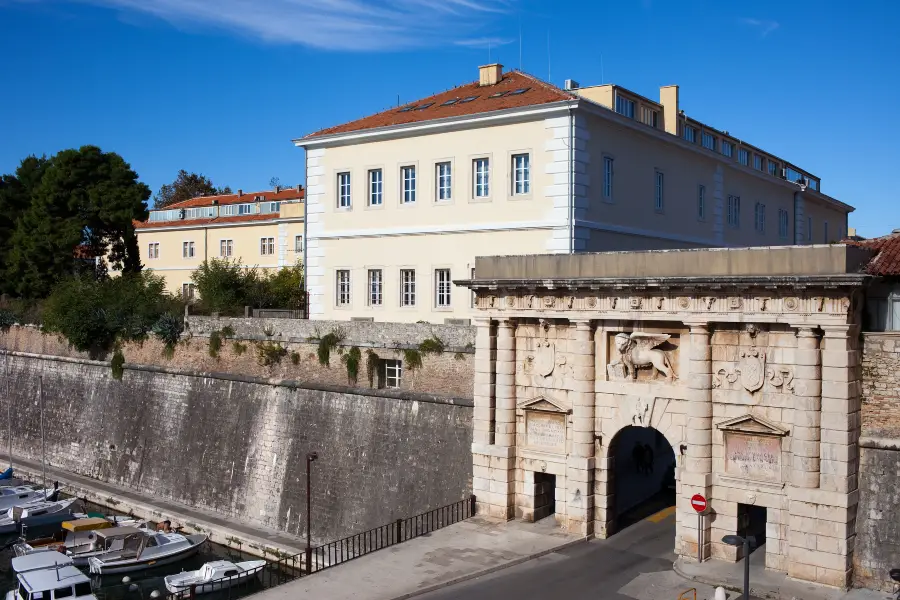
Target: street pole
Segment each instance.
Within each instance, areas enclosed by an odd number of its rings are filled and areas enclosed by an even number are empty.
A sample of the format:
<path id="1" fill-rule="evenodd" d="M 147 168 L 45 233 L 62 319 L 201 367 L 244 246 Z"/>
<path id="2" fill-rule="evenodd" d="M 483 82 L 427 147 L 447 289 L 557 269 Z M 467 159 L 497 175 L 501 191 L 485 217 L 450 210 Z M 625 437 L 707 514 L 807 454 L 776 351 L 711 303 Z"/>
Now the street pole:
<path id="1" fill-rule="evenodd" d="M 749 600 L 750 598 L 750 555 L 750 536 L 745 536 L 743 541 L 744 565 L 743 600 Z"/>
<path id="2" fill-rule="evenodd" d="M 9 356 L 7 355 L 5 362 L 6 397 L 7 404 L 8 441 L 8 453 L 10 470 L 13 466 L 12 443 L 12 431 L 11 408 L 12 402 L 9 369 Z"/>
<path id="3" fill-rule="evenodd" d="M 312 558 L 311 535 L 311 463 L 318 458 L 317 452 L 311 452 L 307 454 L 306 461 L 306 527 L 307 531 L 306 548 L 305 552 L 307 572 L 308 574 L 312 573 Z"/>
<path id="4" fill-rule="evenodd" d="M 47 484 L 46 471 L 45 446 L 44 417 L 43 389 L 42 382 L 44 377 L 40 376 L 39 379 L 39 393 L 40 415 L 41 442 L 42 448 L 42 460 L 43 480 L 43 484 L 45 491 L 45 497 Z"/>
<path id="5" fill-rule="evenodd" d="M 702 564 L 702 513 L 698 512 L 698 537 L 697 535 L 698 543 L 698 564 Z"/>

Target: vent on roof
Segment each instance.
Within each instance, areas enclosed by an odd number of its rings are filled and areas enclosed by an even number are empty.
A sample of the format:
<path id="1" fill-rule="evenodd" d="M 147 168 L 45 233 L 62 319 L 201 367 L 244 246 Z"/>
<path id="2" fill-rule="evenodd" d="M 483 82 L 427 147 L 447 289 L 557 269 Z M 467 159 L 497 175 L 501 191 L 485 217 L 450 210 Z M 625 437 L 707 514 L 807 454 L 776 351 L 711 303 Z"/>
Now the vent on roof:
<path id="1" fill-rule="evenodd" d="M 424 104 L 417 107 L 416 110 L 423 110 L 433 105 L 434 104 L 433 102 L 429 102 L 429 103 Z"/>
<path id="2" fill-rule="evenodd" d="M 441 104 L 441 106 L 447 106 L 452 105 L 458 102 L 458 99 L 450 99 Z"/>
<path id="3" fill-rule="evenodd" d="M 504 91 L 502 92 L 498 92 L 491 95 L 487 98 L 498 98 L 503 96 L 508 92 Z"/>
<path id="4" fill-rule="evenodd" d="M 519 95 L 523 94 L 529 90 L 531 88 L 521 88 L 510 92 L 506 95 L 510 96 Z"/>
<path id="5" fill-rule="evenodd" d="M 459 101 L 459 103 L 467 103 L 473 101 L 479 97 L 477 96 L 469 96 Z"/>

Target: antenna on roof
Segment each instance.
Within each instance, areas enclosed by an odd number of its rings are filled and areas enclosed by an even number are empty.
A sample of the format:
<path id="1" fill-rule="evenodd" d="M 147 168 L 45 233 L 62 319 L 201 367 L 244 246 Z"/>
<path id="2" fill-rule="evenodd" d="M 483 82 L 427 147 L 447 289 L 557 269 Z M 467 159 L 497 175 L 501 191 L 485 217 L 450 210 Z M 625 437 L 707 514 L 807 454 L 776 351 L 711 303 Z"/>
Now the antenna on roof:
<path id="1" fill-rule="evenodd" d="M 491 41 L 488 41 L 488 64 L 492 63 L 491 62 Z"/>
<path id="2" fill-rule="evenodd" d="M 397 105 L 399 108 L 400 104 L 400 94 L 397 94 Z"/>
<path id="3" fill-rule="evenodd" d="M 522 55 L 522 33 L 521 18 L 521 14 L 519 20 L 519 70 L 523 72 Z"/>
<path id="4" fill-rule="evenodd" d="M 547 37 L 547 43 L 548 65 L 548 82 L 551 82 L 551 64 L 550 41 L 550 32 L 548 28 Z"/>
<path id="5" fill-rule="evenodd" d="M 601 65 L 601 84 L 605 84 L 604 69 L 603 56 L 601 52 L 600 59 Z"/>

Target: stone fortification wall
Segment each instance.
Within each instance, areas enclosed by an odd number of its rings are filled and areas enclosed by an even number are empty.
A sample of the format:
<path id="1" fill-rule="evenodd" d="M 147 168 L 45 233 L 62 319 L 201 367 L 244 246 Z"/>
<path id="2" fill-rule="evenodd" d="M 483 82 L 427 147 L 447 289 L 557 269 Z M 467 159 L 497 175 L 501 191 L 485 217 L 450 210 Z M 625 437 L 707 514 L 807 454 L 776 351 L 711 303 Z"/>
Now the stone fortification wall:
<path id="1" fill-rule="evenodd" d="M 854 568 L 854 580 L 857 585 L 889 591 L 894 587 L 888 573 L 891 569 L 900 567 L 900 333 L 866 333 L 863 337 L 862 380 L 862 436 L 860 443 L 859 503 Z"/>
<path id="2" fill-rule="evenodd" d="M 185 369 L 207 373 L 230 373 L 264 378 L 289 379 L 320 384 L 372 388 L 380 387 L 377 373 L 369 380 L 366 366 L 367 350 L 371 349 L 381 359 L 400 360 L 404 366 L 399 389 L 457 397 L 472 397 L 474 328 L 465 326 L 389 323 L 310 321 L 291 319 L 250 319 L 202 317 L 192 316 L 187 319 L 187 329 L 173 356 L 167 359 L 160 341 L 152 337 L 140 344 L 130 343 L 123 346 L 126 363 Z M 54 335 L 43 335 L 38 328 L 14 326 L 6 332 L 0 332 L 0 349 L 39 354 L 87 359 L 89 355 L 72 349 L 65 340 Z M 351 381 L 338 352 L 333 353 L 328 366 L 321 365 L 317 357 L 317 338 L 337 331 L 345 337 L 339 345 L 343 351 L 357 345 L 363 353 L 357 381 Z M 403 350 L 417 347 L 423 340 L 438 337 L 446 345 L 443 353 L 423 356 L 421 368 L 408 369 Z M 276 363 L 268 366 L 260 364 L 258 347 L 277 343 L 286 349 L 285 355 Z M 216 358 L 209 354 L 209 334 L 229 326 L 235 331 L 234 338 L 225 340 Z"/>
<path id="3" fill-rule="evenodd" d="M 313 469 L 312 500 L 314 540 L 329 540 L 462 499 L 471 489 L 471 401 L 393 390 L 358 390 L 222 374 L 215 376 L 147 366 L 126 368 L 122 381 L 113 380 L 108 362 L 2 352 L 0 358 L 11 377 L 12 427 L 15 454 L 40 461 L 41 442 L 37 387 L 42 376 L 47 460 L 51 465 L 100 480 L 118 483 L 157 497 L 215 511 L 233 518 L 299 534 L 305 534 L 305 457 L 310 450 L 320 453 Z"/>

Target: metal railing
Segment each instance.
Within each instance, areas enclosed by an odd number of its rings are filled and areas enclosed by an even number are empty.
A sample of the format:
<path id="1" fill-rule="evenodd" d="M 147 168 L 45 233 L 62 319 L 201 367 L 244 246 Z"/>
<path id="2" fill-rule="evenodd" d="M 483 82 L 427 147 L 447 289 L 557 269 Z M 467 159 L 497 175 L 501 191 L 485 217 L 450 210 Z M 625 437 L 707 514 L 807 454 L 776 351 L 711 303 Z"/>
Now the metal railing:
<path id="1" fill-rule="evenodd" d="M 310 562 L 306 564 L 305 552 L 287 556 L 275 561 L 268 561 L 257 574 L 250 576 L 242 574 L 193 585 L 166 596 L 166 600 L 193 600 L 197 595 L 213 592 L 222 592 L 216 596 L 217 600 L 231 600 L 233 591 L 246 584 L 261 584 L 263 588 L 274 587 L 352 560 L 391 546 L 413 539 L 467 519 L 475 515 L 476 496 L 472 495 L 468 498 L 418 515 L 403 519 L 312 548 Z"/>

